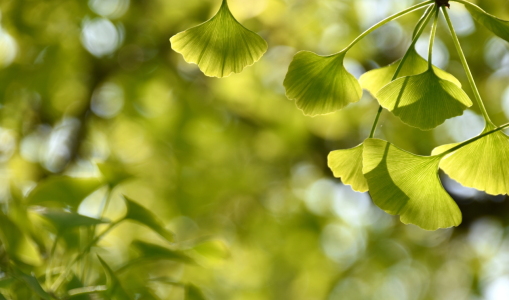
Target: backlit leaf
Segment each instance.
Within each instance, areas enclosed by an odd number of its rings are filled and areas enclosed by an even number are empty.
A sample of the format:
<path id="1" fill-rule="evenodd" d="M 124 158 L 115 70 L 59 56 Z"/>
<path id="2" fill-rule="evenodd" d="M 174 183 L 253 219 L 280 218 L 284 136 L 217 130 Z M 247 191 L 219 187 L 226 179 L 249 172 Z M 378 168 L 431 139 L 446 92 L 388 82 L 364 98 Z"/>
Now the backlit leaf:
<path id="1" fill-rule="evenodd" d="M 379 90 L 392 81 L 392 79 L 398 67 L 402 60 L 401 59 L 389 65 L 378 69 L 371 70 L 367 72 L 360 77 L 359 81 L 362 87 L 370 92 L 374 97 Z M 420 74 L 428 70 L 428 62 L 417 53 L 413 46 L 409 51 L 408 55 L 399 73 L 397 78 Z M 461 83 L 452 75 L 433 65 L 433 68 L 439 78 L 453 82 L 459 87 L 461 87 Z"/>
<path id="2" fill-rule="evenodd" d="M 55 206 L 60 207 L 69 207 L 75 212 L 84 199 L 86 197 L 102 185 L 101 181 L 95 178 L 76 178 L 65 176 L 54 176 L 56 177 L 51 177 L 37 185 L 30 193 L 27 200 L 29 205 Z"/>
<path id="3" fill-rule="evenodd" d="M 406 224 L 414 224 L 426 230 L 435 230 L 441 228 L 446 228 L 459 225 L 462 220 L 462 215 L 457 205 L 444 189 L 438 176 L 438 168 L 440 160 L 438 156 L 427 157 L 415 155 L 399 149 L 385 141 L 377 139 L 368 139 L 364 142 L 363 171 L 368 183 L 370 194 L 375 204 L 388 213 L 394 215 L 399 215 L 402 222 Z"/>
<path id="4" fill-rule="evenodd" d="M 132 299 L 125 291 L 116 275 L 107 263 L 99 256 L 98 257 L 98 258 L 106 273 L 107 279 L 107 285 L 108 289 L 107 294 L 111 297 L 115 297 L 114 299 L 124 300 L 131 299 Z"/>
<path id="5" fill-rule="evenodd" d="M 359 192 L 364 192 L 368 191 L 368 184 L 362 172 L 362 160 L 363 146 L 362 144 L 358 146 L 350 149 L 338 150 L 330 152 L 328 159 L 328 165 L 336 178 L 340 178 L 344 184 L 351 185 L 352 189 Z"/>
<path id="6" fill-rule="evenodd" d="M 154 214 L 150 211 L 145 208 L 127 197 L 124 197 L 127 208 L 127 213 L 125 217 L 127 219 L 138 222 L 150 228 L 159 234 L 167 240 L 171 242 L 174 238 L 173 233 L 165 229 L 164 225 L 160 219 Z"/>
<path id="7" fill-rule="evenodd" d="M 330 56 L 320 56 L 314 53 L 307 51 L 301 51 L 295 55 L 290 65 L 284 81 L 284 85 L 286 89 L 286 94 L 289 99 L 296 101 L 297 107 L 303 111 L 305 115 L 313 116 L 331 113 L 340 109 L 351 103 L 359 101 L 362 95 L 362 89 L 356 78 L 347 71 L 343 64 L 345 53 L 341 52 Z"/>
<path id="8" fill-rule="evenodd" d="M 440 166 L 450 177 L 465 186 L 477 189 L 493 195 L 505 194 L 509 194 L 509 137 L 501 131 L 498 131 L 469 144 L 448 155 L 441 161 Z M 446 151 L 459 144 L 451 144 L 442 146 L 433 149 L 433 154 L 437 155 Z M 481 135 L 496 128 L 491 126 L 487 126 Z"/>
<path id="9" fill-rule="evenodd" d="M 470 98 L 463 90 L 453 83 L 438 77 L 434 71 L 430 69 L 422 74 L 400 78 L 387 85 L 378 92 L 376 96 L 381 106 L 392 112 L 408 125 L 424 130 L 429 130 L 434 128 L 441 124 L 447 119 L 457 116 L 462 115 L 464 110 L 472 105 Z"/>
<path id="10" fill-rule="evenodd" d="M 507 41 L 509 41 L 509 21 L 503 20 L 492 15 L 486 12 L 475 4 L 469 3 L 471 4 L 465 5 L 465 6 L 476 21 L 494 33 L 494 34 Z"/>
<path id="11" fill-rule="evenodd" d="M 267 50 L 268 46 L 265 40 L 255 33 L 242 26 L 234 17 L 230 11 L 226 0 L 223 0 L 222 4 L 216 15 L 204 23 L 173 36 L 170 40 L 174 50 L 182 54 L 185 60 L 189 63 L 193 63 L 197 64 L 203 73 L 208 76 L 215 77 L 224 77 L 228 76 L 232 73 L 239 73 L 247 66 L 251 65 L 260 59 Z"/>
<path id="12" fill-rule="evenodd" d="M 159 245 L 148 243 L 141 241 L 137 240 L 133 242 L 133 246 L 140 252 L 140 257 L 150 259 L 164 259 L 178 261 L 185 263 L 194 263 L 194 260 L 187 255 L 181 251 L 173 250 Z"/>
<path id="13" fill-rule="evenodd" d="M 92 218 L 75 213 L 62 210 L 52 209 L 44 209 L 37 212 L 51 222 L 56 228 L 60 232 L 70 229 L 83 226 L 89 226 L 101 224 L 106 222 L 98 219 Z"/>

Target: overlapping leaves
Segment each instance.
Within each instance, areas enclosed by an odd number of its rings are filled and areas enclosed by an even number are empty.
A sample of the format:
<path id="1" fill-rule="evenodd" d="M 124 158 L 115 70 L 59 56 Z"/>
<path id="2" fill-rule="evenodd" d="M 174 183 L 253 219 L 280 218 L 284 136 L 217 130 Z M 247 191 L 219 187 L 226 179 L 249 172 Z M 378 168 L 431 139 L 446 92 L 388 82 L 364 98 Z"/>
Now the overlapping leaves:
<path id="1" fill-rule="evenodd" d="M 202 72 L 207 76 L 216 77 L 224 77 L 228 76 L 232 73 L 239 73 L 247 66 L 251 65 L 260 59 L 266 51 L 268 47 L 267 43 L 258 35 L 242 26 L 233 16 L 228 7 L 227 0 L 223 0 L 222 4 L 216 15 L 206 22 L 195 27 L 189 29 L 174 36 L 170 39 L 173 49 L 177 52 L 181 53 L 187 62 L 197 64 Z"/>
<path id="2" fill-rule="evenodd" d="M 369 139 L 364 142 L 363 167 L 363 172 L 368 183 L 370 194 L 375 204 L 388 213 L 400 216 L 401 221 L 406 224 L 414 224 L 424 229 L 433 230 L 460 225 L 462 219 L 460 210 L 455 202 L 444 189 L 438 176 L 440 157 L 436 156 L 427 157 L 415 155 L 397 148 L 385 141 L 376 139 Z"/>

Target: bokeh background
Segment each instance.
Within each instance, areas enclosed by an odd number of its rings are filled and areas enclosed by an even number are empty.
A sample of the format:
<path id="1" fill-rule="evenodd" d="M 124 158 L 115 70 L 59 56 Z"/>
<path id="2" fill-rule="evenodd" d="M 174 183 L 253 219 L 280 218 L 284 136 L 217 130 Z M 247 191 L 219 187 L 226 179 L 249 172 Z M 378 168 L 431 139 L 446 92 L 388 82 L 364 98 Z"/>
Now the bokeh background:
<path id="1" fill-rule="evenodd" d="M 218 10 L 220 0 L 1 0 L 0 7 L 0 200 L 4 213 L 8 208 L 13 186 L 28 194 L 33 187 L 53 176 L 101 177 L 96 163 L 113 164 L 133 176 L 114 189 L 106 217 L 114 219 L 126 212 L 119 195 L 125 194 L 153 211 L 177 237 L 181 246 L 197 240 L 210 241 L 200 250 L 188 249 L 198 264 L 146 264 L 138 274 L 163 275 L 199 286 L 208 299 L 233 300 L 295 300 L 378 299 L 382 300 L 455 299 L 509 299 L 509 203 L 506 196 L 491 196 L 463 187 L 444 176 L 444 183 L 460 206 L 465 219 L 460 227 L 432 232 L 401 224 L 398 218 L 386 214 L 372 204 L 368 194 L 356 193 L 333 177 L 326 160 L 329 151 L 356 146 L 368 136 L 378 105 L 366 91 L 361 101 L 333 114 L 313 118 L 305 117 L 286 96 L 282 83 L 292 56 L 301 49 L 329 55 L 342 49 L 362 31 L 391 14 L 418 2 L 407 0 L 229 0 L 231 10 L 240 22 L 269 41 L 269 50 L 258 63 L 225 79 L 208 78 L 171 49 L 170 36 L 207 20 Z M 489 112 L 496 124 L 506 123 L 509 117 L 509 49 L 506 43 L 475 23 L 461 4 L 451 3 L 451 16 Z M 427 133 L 408 127 L 384 111 L 377 136 L 415 153 L 427 156 L 436 145 L 465 140 L 481 132 L 484 125 L 476 107 Z M 365 71 L 391 63 L 404 55 L 421 10 L 382 27 L 359 44 L 347 55 L 346 66 L 357 78 Z M 159 237 L 135 225 L 121 225 L 101 241 L 97 250 L 114 269 L 130 256 L 129 244 L 136 238 L 161 243 Z M 439 27 L 433 63 L 457 76 L 472 95 L 442 17 Z M 102 187 L 86 198 L 78 212 L 95 218 L 106 190 Z M 157 299 L 182 299 L 183 293 L 180 287 L 147 282 Z M 509 1 L 474 1 L 488 12 L 509 20 Z M 426 56 L 429 35 L 425 33 L 416 46 L 420 54 Z M 135 275 L 120 277 L 127 290 Z"/>

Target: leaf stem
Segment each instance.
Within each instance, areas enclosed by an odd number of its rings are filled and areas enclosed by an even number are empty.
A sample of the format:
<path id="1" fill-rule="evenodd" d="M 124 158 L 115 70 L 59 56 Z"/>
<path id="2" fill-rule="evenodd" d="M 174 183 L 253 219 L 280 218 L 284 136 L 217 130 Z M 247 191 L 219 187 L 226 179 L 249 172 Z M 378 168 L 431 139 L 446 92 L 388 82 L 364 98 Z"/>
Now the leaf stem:
<path id="1" fill-rule="evenodd" d="M 475 99 L 484 118 L 486 123 L 495 126 L 491 120 L 489 116 L 485 107 L 479 91 L 475 83 L 474 79 L 463 51 L 460 44 L 459 40 L 453 26 L 447 10 L 443 6 L 442 11 L 444 15 L 451 33 L 455 47 L 459 56 L 464 69 L 468 79 L 469 83 L 474 94 Z"/>
<path id="2" fill-rule="evenodd" d="M 424 30 L 430 19 L 431 13 L 433 11 L 434 5 L 432 5 L 426 11 L 417 24 L 413 35 L 413 39 L 411 44 L 407 51 L 401 60 L 393 76 L 392 81 L 398 78 L 398 76 L 404 64 L 415 45 L 417 41 L 422 34 Z M 373 138 L 376 131 L 377 125 L 384 107 L 381 106 L 380 105 L 376 116 L 370 133 L 369 138 Z"/>
<path id="3" fill-rule="evenodd" d="M 422 8 L 426 6 L 427 5 L 434 3 L 434 0 L 429 0 L 410 7 L 398 13 L 392 15 L 374 25 L 365 31 L 360 35 L 353 41 L 342 51 L 340 52 L 345 52 L 349 50 L 356 44 L 366 36 L 370 34 L 372 32 L 389 22 L 407 14 L 414 11 Z"/>
<path id="4" fill-rule="evenodd" d="M 464 147 L 488 135 L 490 135 L 496 132 L 509 128 L 509 123 L 507 123 L 492 130 L 470 139 L 448 150 L 443 153 L 438 155 L 439 157 L 443 157 Z"/>
<path id="5" fill-rule="evenodd" d="M 438 23 L 439 10 L 438 6 L 436 6 L 435 11 L 435 17 L 433 25 L 431 31 L 429 46 L 428 57 L 428 69 L 431 69 L 433 65 L 432 63 L 433 53 L 433 48 L 436 35 L 436 31 Z"/>

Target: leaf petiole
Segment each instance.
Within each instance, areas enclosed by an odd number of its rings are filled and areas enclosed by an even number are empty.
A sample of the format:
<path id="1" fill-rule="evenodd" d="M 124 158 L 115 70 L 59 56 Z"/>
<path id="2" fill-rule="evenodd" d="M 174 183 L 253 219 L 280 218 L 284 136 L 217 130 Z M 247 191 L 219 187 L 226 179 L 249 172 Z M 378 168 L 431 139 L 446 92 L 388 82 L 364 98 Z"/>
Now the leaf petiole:
<path id="1" fill-rule="evenodd" d="M 460 44 L 459 40 L 455 31 L 447 10 L 443 6 L 442 10 L 451 33 L 455 47 L 459 56 L 464 69 L 468 79 L 469 83 L 474 94 L 474 97 L 484 118 L 486 123 L 492 125 L 496 127 L 491 120 L 489 116 L 485 107 L 479 91 L 476 85 L 472 74 L 467 61 Z M 453 0 L 463 3 L 467 1 L 457 0 Z"/>
<path id="2" fill-rule="evenodd" d="M 414 11 L 422 8 L 426 6 L 435 2 L 434 0 L 429 0 L 410 7 L 400 12 L 390 16 L 369 28 L 361 34 L 353 41 L 342 51 L 340 52 L 345 52 L 349 50 L 356 44 L 361 40 L 372 32 L 389 22 L 407 14 Z"/>
<path id="3" fill-rule="evenodd" d="M 431 17 L 431 14 L 435 7 L 435 5 L 431 5 L 418 22 L 414 31 L 412 43 L 403 57 L 400 62 L 396 70 L 392 79 L 393 80 L 397 79 L 398 76 L 405 62 L 409 56 L 413 47 L 414 47 L 417 41 L 422 34 Z M 376 128 L 383 110 L 383 106 L 379 106 L 379 108 L 376 116 L 370 133 L 369 138 L 373 138 L 376 131 Z"/>
<path id="4" fill-rule="evenodd" d="M 438 6 L 435 6 L 435 17 L 431 32 L 429 45 L 428 58 L 428 69 L 431 69 L 433 65 L 432 62 L 433 52 L 433 48 L 436 35 L 436 31 L 438 22 L 439 9 Z"/>
<path id="5" fill-rule="evenodd" d="M 436 156 L 440 157 L 443 157 L 464 147 L 480 139 L 497 132 L 503 130 L 507 128 L 509 128 L 509 123 L 498 127 L 492 130 L 475 137 L 468 140 L 444 152 Z"/>

